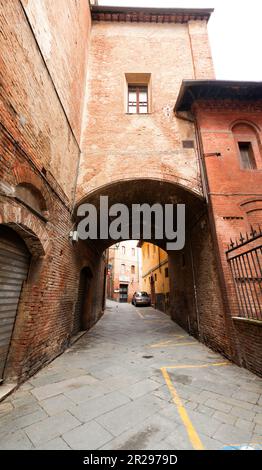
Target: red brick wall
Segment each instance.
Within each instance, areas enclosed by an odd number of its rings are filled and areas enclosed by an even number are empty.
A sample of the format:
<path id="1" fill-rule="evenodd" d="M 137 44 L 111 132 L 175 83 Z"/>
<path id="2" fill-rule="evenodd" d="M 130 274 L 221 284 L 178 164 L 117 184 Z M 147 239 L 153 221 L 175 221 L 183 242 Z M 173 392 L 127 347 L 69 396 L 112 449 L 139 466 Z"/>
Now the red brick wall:
<path id="1" fill-rule="evenodd" d="M 83 102 L 85 87 L 85 79 L 91 29 L 91 18 L 89 6 L 87 0 L 80 0 L 77 2 L 74 0 L 66 0 L 43 0 L 39 1 L 31 0 L 21 0 L 22 4 L 34 33 L 37 43 L 40 48 L 49 71 L 70 123 L 79 143 L 80 137 Z"/>
<path id="2" fill-rule="evenodd" d="M 96 252 L 83 243 L 73 244 L 69 241 L 69 233 L 73 224 L 71 213 L 76 181 L 79 153 L 79 140 L 86 63 L 90 25 L 88 2 L 68 2 L 68 9 L 62 8 L 62 2 L 1 1 L 0 27 L 1 73 L 0 181 L 1 185 L 0 206 L 0 223 L 6 224 L 24 239 L 32 256 L 28 279 L 23 286 L 5 374 L 8 379 L 17 378 L 22 381 L 63 351 L 68 346 L 72 329 L 74 311 L 77 299 L 80 269 L 88 265 L 93 273 L 90 315 L 86 326 L 90 327 L 96 322 L 103 310 L 103 299 L 104 259 Z M 3 183 L 11 195 L 18 183 L 26 183 L 34 186 L 45 200 L 47 221 L 43 220 L 24 205 L 3 193 Z M 26 10 L 27 19 L 22 4 Z"/>
<path id="3" fill-rule="evenodd" d="M 254 371 L 261 374 L 262 328 L 246 322 L 241 323 L 237 322 L 232 323 L 230 319 L 232 315 L 239 316 L 239 311 L 231 274 L 225 253 L 232 237 L 233 241 L 240 236 L 240 232 L 245 236 L 246 232 L 250 233 L 250 223 L 257 229 L 257 224 L 262 224 L 262 154 L 261 150 L 262 102 L 255 103 L 211 102 L 206 103 L 202 102 L 197 104 L 195 108 L 200 128 L 203 143 L 204 153 L 221 152 L 221 157 L 206 157 L 205 161 L 208 177 L 210 197 L 210 207 L 212 211 L 214 222 L 214 233 L 217 240 L 222 278 L 224 283 L 223 294 L 227 304 L 227 317 L 231 324 L 231 328 L 233 337 L 232 346 L 238 354 L 238 360 L 244 365 Z M 237 132 L 248 125 L 253 129 L 252 143 L 257 166 L 256 170 L 245 170 L 241 168 L 239 154 L 235 136 L 232 129 L 239 121 L 241 124 Z M 244 133 L 241 139 L 249 141 L 249 137 Z"/>
<path id="4" fill-rule="evenodd" d="M 225 314 L 221 292 L 221 286 L 219 280 L 217 262 L 215 255 L 215 248 L 213 242 L 207 214 L 203 214 L 197 223 L 187 232 L 185 248 L 182 252 L 175 253 L 169 252 L 170 301 L 170 314 L 173 319 L 191 334 L 215 350 L 220 352 L 228 357 L 232 357 L 232 353 L 229 339 L 230 335 L 230 331 Z"/>
<path id="5" fill-rule="evenodd" d="M 208 37 L 207 30 L 207 26 L 205 22 L 201 21 L 189 21 L 188 27 L 190 42 L 192 53 L 192 58 L 194 74 L 194 79 L 200 79 L 215 78 L 214 68 L 211 53 Z"/>
<path id="6" fill-rule="evenodd" d="M 176 119 L 173 112 L 173 108 L 182 79 L 195 77 L 193 59 L 198 76 L 213 77 L 212 61 L 210 55 L 205 22 L 197 21 L 190 24 L 165 24 L 102 22 L 94 22 L 92 28 L 91 45 L 87 84 L 87 103 L 82 143 L 83 148 L 78 185 L 78 201 L 90 191 L 115 181 L 145 177 L 176 182 L 199 194 L 201 190 L 197 160 L 194 150 L 183 150 L 181 140 L 192 138 L 193 130 L 192 124 Z M 126 73 L 151 73 L 151 92 L 152 98 L 150 114 L 144 115 L 128 115 L 126 105 Z"/>
<path id="7" fill-rule="evenodd" d="M 2 86 L 0 91 L 1 107 L 1 122 L 21 145 L 32 161 L 36 164 L 39 169 L 43 167 L 52 175 L 70 201 L 73 197 L 79 156 L 79 146 L 70 127 L 68 119 L 72 119 L 72 125 L 77 126 L 77 121 L 73 122 L 71 114 L 78 115 L 78 122 L 81 117 L 81 112 L 78 105 L 73 108 L 67 105 L 69 115 L 64 112 L 58 97 L 64 98 L 61 89 L 65 90 L 64 95 L 72 94 L 70 80 L 59 81 L 57 89 L 50 76 L 56 75 L 59 79 L 63 74 L 67 79 L 64 62 L 70 62 L 70 56 L 64 55 L 64 61 L 59 60 L 54 64 L 50 64 L 51 72 L 47 68 L 43 59 L 29 23 L 19 0 L 8 1 L 0 0 L 0 30 L 1 28 L 0 47 L 2 60 L 0 73 Z M 75 55 L 75 62 L 85 64 L 86 54 L 79 50 L 79 55 Z M 34 27 L 42 30 L 41 22 L 45 16 L 38 15 L 38 23 Z M 54 5 L 59 5 L 54 1 L 52 11 L 57 17 L 61 17 L 60 10 L 54 11 Z M 55 48 L 52 56 L 56 55 Z M 44 2 L 31 2 L 37 4 Z M 85 27 L 88 29 L 88 22 Z M 60 42 L 64 42 L 63 37 Z"/>

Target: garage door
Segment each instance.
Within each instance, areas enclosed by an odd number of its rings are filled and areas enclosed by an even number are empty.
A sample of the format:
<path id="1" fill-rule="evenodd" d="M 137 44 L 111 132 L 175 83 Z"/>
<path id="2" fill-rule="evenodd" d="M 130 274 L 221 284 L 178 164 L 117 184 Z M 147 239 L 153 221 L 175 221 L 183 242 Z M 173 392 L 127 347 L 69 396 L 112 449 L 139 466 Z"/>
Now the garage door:
<path id="1" fill-rule="evenodd" d="M 14 231 L 4 226 L 0 226 L 0 380 L 2 379 L 11 339 L 17 311 L 22 285 L 27 276 L 29 267 L 30 255 L 24 242 Z"/>

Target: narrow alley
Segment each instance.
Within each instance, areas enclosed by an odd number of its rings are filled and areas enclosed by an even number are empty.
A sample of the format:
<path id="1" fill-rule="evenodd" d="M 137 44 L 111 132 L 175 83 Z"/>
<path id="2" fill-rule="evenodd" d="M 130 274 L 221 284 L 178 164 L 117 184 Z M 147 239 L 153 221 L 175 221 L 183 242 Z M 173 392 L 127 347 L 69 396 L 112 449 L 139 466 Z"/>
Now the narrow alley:
<path id="1" fill-rule="evenodd" d="M 107 301 L 107 308 L 104 316 L 90 331 L 86 333 L 63 354 L 38 373 L 0 404 L 0 449 L 126 449 L 130 450 L 151 449 L 221 449 L 227 446 L 247 445 L 256 448 L 262 448 L 262 416 L 261 412 L 262 394 L 261 380 L 250 372 L 231 363 L 191 337 L 164 314 L 150 307 L 138 308 L 131 305 Z"/>

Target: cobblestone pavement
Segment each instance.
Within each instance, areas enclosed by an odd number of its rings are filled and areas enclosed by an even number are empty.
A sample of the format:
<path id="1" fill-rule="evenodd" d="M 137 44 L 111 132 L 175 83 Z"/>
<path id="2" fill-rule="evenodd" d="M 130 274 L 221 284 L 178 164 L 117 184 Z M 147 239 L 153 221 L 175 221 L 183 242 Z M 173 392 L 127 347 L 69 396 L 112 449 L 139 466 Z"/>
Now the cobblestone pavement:
<path id="1" fill-rule="evenodd" d="M 97 325 L 62 355 L 24 384 L 13 394 L 0 404 L 0 449 L 7 449 L 153 449 L 220 449 L 227 445 L 239 445 L 246 444 L 257 446 L 262 444 L 262 380 L 251 373 L 232 364 L 191 337 L 169 319 L 166 315 L 151 308 L 136 308 L 130 305 L 108 302 L 106 313 Z"/>

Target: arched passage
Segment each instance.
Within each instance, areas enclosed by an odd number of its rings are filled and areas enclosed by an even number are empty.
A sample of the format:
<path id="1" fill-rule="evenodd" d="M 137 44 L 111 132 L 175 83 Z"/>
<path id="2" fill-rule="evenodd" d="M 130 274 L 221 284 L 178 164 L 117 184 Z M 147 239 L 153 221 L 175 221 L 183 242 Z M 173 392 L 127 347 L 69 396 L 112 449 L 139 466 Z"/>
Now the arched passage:
<path id="1" fill-rule="evenodd" d="M 0 225 L 0 382 L 3 377 L 8 355 L 18 307 L 21 292 L 23 284 L 27 277 L 29 268 L 30 258 L 30 254 L 22 238 L 13 230 L 7 226 Z"/>
<path id="2" fill-rule="evenodd" d="M 108 196 L 108 206 L 118 203 L 124 204 L 128 207 L 130 216 L 129 223 L 130 228 L 132 224 L 132 204 L 147 204 L 152 205 L 158 203 L 162 205 L 169 204 L 185 204 L 186 221 L 185 228 L 185 245 L 182 251 L 168 251 L 168 265 L 170 284 L 169 309 L 171 318 L 192 334 L 219 351 L 225 351 L 225 319 L 220 285 L 217 272 L 215 251 L 209 221 L 206 204 L 202 197 L 184 187 L 166 181 L 143 178 L 130 181 L 119 181 L 100 188 L 81 199 L 78 204 L 85 203 L 92 203 L 97 209 L 99 226 L 100 212 L 100 196 Z M 87 241 L 94 249 L 102 254 L 109 246 L 117 242 L 109 238 Z M 166 250 L 166 239 L 151 238 L 150 242 Z M 132 239 L 131 235 L 124 239 Z M 78 216 L 77 221 L 82 220 Z M 141 239 L 145 239 L 141 234 Z"/>

